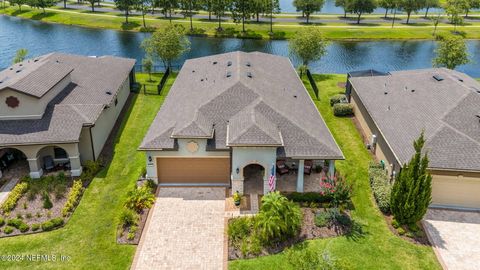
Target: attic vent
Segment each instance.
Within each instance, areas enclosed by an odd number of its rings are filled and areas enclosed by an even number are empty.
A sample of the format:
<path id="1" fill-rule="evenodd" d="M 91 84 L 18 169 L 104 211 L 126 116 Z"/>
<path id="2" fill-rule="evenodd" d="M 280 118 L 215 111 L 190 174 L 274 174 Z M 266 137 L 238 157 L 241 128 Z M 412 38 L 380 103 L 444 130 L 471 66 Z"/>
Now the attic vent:
<path id="1" fill-rule="evenodd" d="M 38 62 L 40 60 L 36 59 L 35 58 L 34 62 Z"/>
<path id="2" fill-rule="evenodd" d="M 232 66 L 232 61 L 228 61 L 227 64 L 227 66 Z"/>
<path id="3" fill-rule="evenodd" d="M 226 76 L 228 78 L 232 76 L 232 73 L 229 71 L 227 71 Z"/>
<path id="4" fill-rule="evenodd" d="M 384 91 L 384 95 L 387 95 L 389 93 L 386 91 Z"/>
<path id="5" fill-rule="evenodd" d="M 253 78 L 253 76 L 251 72 L 247 72 L 247 74 L 246 74 L 248 78 Z"/>
<path id="6" fill-rule="evenodd" d="M 219 62 L 215 61 L 214 60 L 213 65 L 215 65 Z"/>
<path id="7" fill-rule="evenodd" d="M 23 64 L 19 64 L 19 66 L 23 66 Z"/>
<path id="8" fill-rule="evenodd" d="M 297 95 L 292 96 L 295 98 L 297 98 Z"/>
<path id="9" fill-rule="evenodd" d="M 112 95 L 112 92 L 108 91 L 104 92 L 108 95 Z"/>
<path id="10" fill-rule="evenodd" d="M 23 70 L 17 70 L 16 73 L 19 73 Z"/>
<path id="11" fill-rule="evenodd" d="M 437 81 L 443 81 L 444 79 L 441 75 L 437 74 L 432 77 Z"/>
<path id="12" fill-rule="evenodd" d="M 411 89 L 411 92 L 414 93 L 415 91 L 415 89 Z"/>
<path id="13" fill-rule="evenodd" d="M 247 67 L 251 67 L 251 63 L 249 62 L 247 62 L 246 65 Z"/>
<path id="14" fill-rule="evenodd" d="M 195 70 L 192 70 L 192 73 L 195 73 Z"/>
<path id="15" fill-rule="evenodd" d="M 10 70 L 13 70 L 13 67 L 11 67 Z"/>

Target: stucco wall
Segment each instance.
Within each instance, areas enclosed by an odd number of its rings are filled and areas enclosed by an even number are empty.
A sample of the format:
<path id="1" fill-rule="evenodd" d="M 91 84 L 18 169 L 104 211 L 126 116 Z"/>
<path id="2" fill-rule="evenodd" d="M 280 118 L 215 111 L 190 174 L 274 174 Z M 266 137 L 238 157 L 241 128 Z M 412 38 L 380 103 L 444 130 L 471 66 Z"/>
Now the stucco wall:
<path id="1" fill-rule="evenodd" d="M 114 126 L 119 115 L 122 110 L 129 95 L 130 87 L 129 79 L 128 76 L 123 83 L 116 97 L 118 102 L 116 106 L 113 102 L 109 108 L 105 108 L 95 123 L 94 127 L 91 128 L 94 150 L 95 158 L 98 158 L 108 137 Z M 88 151 L 84 149 L 85 143 L 82 143 L 82 152 L 86 153 Z"/>
<path id="2" fill-rule="evenodd" d="M 83 163 L 87 160 L 94 160 L 94 158 L 92 150 L 92 142 L 90 136 L 90 127 L 83 127 L 80 136 L 79 140 L 79 144 L 80 158 L 82 163 Z"/>
<path id="3" fill-rule="evenodd" d="M 40 99 L 35 97 L 26 95 L 19 92 L 8 89 L 0 92 L 0 120 L 5 119 L 41 119 L 44 113 L 46 107 L 49 102 L 63 90 L 66 88 L 71 81 L 70 75 L 68 75 L 63 79 Z M 11 96 L 16 97 L 19 101 L 19 106 L 15 108 L 11 108 L 5 105 L 5 99 Z"/>
<path id="4" fill-rule="evenodd" d="M 146 151 L 147 176 L 148 178 L 157 180 L 156 157 L 186 157 L 184 158 L 193 157 L 216 157 L 214 156 L 223 157 L 230 157 L 230 151 L 206 151 L 207 139 L 178 139 L 178 151 Z M 188 151 L 187 146 L 188 142 L 196 142 L 198 145 L 198 151 L 191 153 L 193 152 Z"/>

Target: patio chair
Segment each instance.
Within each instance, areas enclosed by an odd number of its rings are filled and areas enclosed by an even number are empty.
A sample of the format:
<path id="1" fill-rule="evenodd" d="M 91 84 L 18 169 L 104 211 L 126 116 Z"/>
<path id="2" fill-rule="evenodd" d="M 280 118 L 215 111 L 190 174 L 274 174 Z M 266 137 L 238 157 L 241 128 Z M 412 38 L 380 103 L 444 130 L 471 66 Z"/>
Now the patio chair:
<path id="1" fill-rule="evenodd" d="M 305 160 L 304 163 L 304 174 L 309 175 L 311 174 L 313 167 L 313 161 L 311 160 Z"/>
<path id="2" fill-rule="evenodd" d="M 52 156 L 48 155 L 48 156 L 43 157 L 44 165 L 44 169 L 47 171 L 53 170 L 55 166 L 54 163 Z"/>
<path id="3" fill-rule="evenodd" d="M 289 173 L 289 169 L 286 165 L 285 162 L 280 160 L 276 162 L 276 167 L 277 173 L 281 175 Z"/>

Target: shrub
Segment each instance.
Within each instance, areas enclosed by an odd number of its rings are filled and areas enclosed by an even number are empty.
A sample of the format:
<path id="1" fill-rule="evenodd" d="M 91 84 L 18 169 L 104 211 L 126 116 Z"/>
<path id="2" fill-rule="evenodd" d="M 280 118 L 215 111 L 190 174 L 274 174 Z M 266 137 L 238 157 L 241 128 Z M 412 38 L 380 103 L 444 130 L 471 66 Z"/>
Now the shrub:
<path id="1" fill-rule="evenodd" d="M 399 235 L 403 235 L 407 232 L 401 227 L 400 227 L 396 229 L 398 230 L 397 231 Z"/>
<path id="2" fill-rule="evenodd" d="M 127 226 L 136 225 L 138 222 L 139 218 L 138 214 L 134 211 L 130 209 L 126 208 L 124 208 L 120 214 L 119 220 L 121 225 L 125 227 Z"/>
<path id="3" fill-rule="evenodd" d="M 317 214 L 316 214 L 314 222 L 316 226 L 320 227 L 324 227 L 328 225 L 330 222 L 330 215 L 329 213 L 325 211 L 326 212 L 321 212 Z"/>
<path id="4" fill-rule="evenodd" d="M 19 229 L 22 224 L 24 224 L 23 220 L 16 218 L 15 219 L 11 219 L 7 221 L 7 225 L 15 228 Z"/>
<path id="5" fill-rule="evenodd" d="M 19 219 L 23 219 L 23 217 L 21 213 L 17 213 L 16 217 Z"/>
<path id="6" fill-rule="evenodd" d="M 23 204 L 23 209 L 27 209 L 27 203 L 25 201 Z"/>
<path id="7" fill-rule="evenodd" d="M 2 204 L 1 209 L 4 212 L 9 212 L 14 209 L 18 201 L 27 190 L 28 188 L 28 183 L 26 182 L 22 182 L 18 184 L 17 184 L 13 190 L 10 193 L 8 197 L 4 203 Z"/>
<path id="8" fill-rule="evenodd" d="M 320 182 L 320 194 L 326 196 L 332 197 L 332 202 L 336 205 L 343 204 L 349 201 L 351 197 L 351 193 L 352 187 L 341 177 L 335 177 L 331 179 L 327 177 L 323 177 Z"/>
<path id="9" fill-rule="evenodd" d="M 293 192 L 285 195 L 288 199 L 295 202 L 304 203 L 321 203 L 330 202 L 332 199 L 332 197 L 327 195 L 323 195 L 319 193 L 315 192 L 307 192 L 305 193 Z"/>
<path id="10" fill-rule="evenodd" d="M 73 185 L 68 195 L 68 198 L 62 210 L 63 217 L 68 215 L 68 213 L 72 212 L 75 207 L 77 206 L 78 202 L 83 190 L 83 185 L 81 180 L 78 180 L 74 181 Z"/>
<path id="11" fill-rule="evenodd" d="M 387 174 L 380 165 L 371 165 L 369 169 L 369 174 L 370 182 L 373 194 L 379 208 L 382 212 L 386 213 L 390 212 L 390 207 L 391 193 L 392 187 L 388 178 Z"/>
<path id="12" fill-rule="evenodd" d="M 322 269 L 343 269 L 337 262 L 336 258 L 331 255 L 328 251 L 324 251 L 323 253 L 319 253 L 308 247 L 304 244 L 301 245 L 287 249 L 285 252 L 288 264 L 293 267 L 291 269 L 299 270 Z"/>
<path id="13" fill-rule="evenodd" d="M 253 226 L 252 218 L 248 217 L 238 217 L 230 220 L 228 226 L 228 231 L 227 233 L 230 240 L 234 243 L 243 239 L 247 238 L 250 234 L 252 230 L 252 224 Z"/>
<path id="14" fill-rule="evenodd" d="M 41 227 L 43 231 L 50 231 L 63 225 L 64 224 L 64 220 L 61 218 L 54 218 L 52 219 L 47 221 L 41 224 Z"/>
<path id="15" fill-rule="evenodd" d="M 333 106 L 333 112 L 335 116 L 350 116 L 354 114 L 353 109 L 353 105 L 348 103 L 338 103 Z"/>
<path id="16" fill-rule="evenodd" d="M 0 217 L 0 227 L 2 227 L 5 223 L 5 222 L 4 218 Z"/>
<path id="17" fill-rule="evenodd" d="M 34 224 L 31 226 L 31 230 L 34 231 L 35 231 L 39 230 L 40 226 L 40 224 Z"/>
<path id="18" fill-rule="evenodd" d="M 19 226 L 18 230 L 19 229 L 22 233 L 23 231 L 23 233 L 28 231 L 30 228 L 27 224 L 23 223 Z"/>
<path id="19" fill-rule="evenodd" d="M 27 219 L 31 219 L 32 218 L 32 214 L 31 213 L 27 213 L 26 216 Z"/>
<path id="20" fill-rule="evenodd" d="M 138 230 L 138 226 L 134 225 L 130 227 L 129 232 L 135 234 Z"/>
<path id="21" fill-rule="evenodd" d="M 43 196 L 43 208 L 46 209 L 50 209 L 54 206 L 53 205 L 47 192 L 48 191 L 44 191 Z"/>
<path id="22" fill-rule="evenodd" d="M 85 181 L 89 181 L 93 179 L 100 169 L 101 167 L 100 161 L 92 161 L 90 160 L 85 162 L 82 173 L 80 177 L 82 179 Z"/>
<path id="23" fill-rule="evenodd" d="M 11 234 L 14 230 L 14 228 L 9 226 L 6 226 L 4 229 L 4 233 L 8 235 L 9 234 Z"/>
<path id="24" fill-rule="evenodd" d="M 283 196 L 278 192 L 272 192 L 266 195 L 262 199 L 262 203 L 261 208 L 257 217 L 255 220 L 255 227 L 259 236 L 265 243 L 269 243 L 273 241 L 285 239 L 296 234 L 301 227 L 302 217 L 302 213 L 300 207 L 295 203 L 290 201 L 284 196 Z"/>
<path id="25" fill-rule="evenodd" d="M 400 225 L 394 218 L 392 221 L 392 226 L 396 229 L 400 227 Z"/>
<path id="26" fill-rule="evenodd" d="M 156 191 L 157 185 L 152 179 L 148 179 L 145 185 L 149 188 L 150 188 L 151 192 L 154 193 Z"/>
<path id="27" fill-rule="evenodd" d="M 135 233 L 129 232 L 127 235 L 127 239 L 129 240 L 133 240 L 135 237 Z"/>
<path id="28" fill-rule="evenodd" d="M 143 186 L 139 188 L 137 186 L 134 190 L 129 192 L 128 195 L 127 200 L 125 203 L 125 207 L 137 211 L 135 212 L 140 212 L 144 209 L 149 208 L 151 208 L 155 200 L 155 197 L 153 193 L 152 195 L 151 189 L 147 186 Z"/>
<path id="29" fill-rule="evenodd" d="M 332 96 L 330 99 L 330 106 L 334 106 L 335 104 L 342 103 L 346 103 L 348 102 L 345 94 L 339 94 Z"/>

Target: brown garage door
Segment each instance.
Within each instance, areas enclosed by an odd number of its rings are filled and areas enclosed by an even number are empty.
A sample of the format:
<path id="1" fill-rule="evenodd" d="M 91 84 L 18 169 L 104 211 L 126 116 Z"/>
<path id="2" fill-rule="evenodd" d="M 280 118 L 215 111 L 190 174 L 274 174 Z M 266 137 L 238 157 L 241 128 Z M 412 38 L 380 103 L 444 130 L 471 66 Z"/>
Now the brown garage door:
<path id="1" fill-rule="evenodd" d="M 172 185 L 179 184 L 181 185 L 190 184 L 194 185 L 199 184 L 205 185 L 206 184 L 222 184 L 229 185 L 230 175 L 230 158 L 157 158 L 157 173 L 159 184 L 167 184 Z"/>

